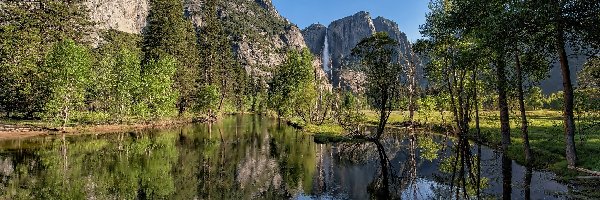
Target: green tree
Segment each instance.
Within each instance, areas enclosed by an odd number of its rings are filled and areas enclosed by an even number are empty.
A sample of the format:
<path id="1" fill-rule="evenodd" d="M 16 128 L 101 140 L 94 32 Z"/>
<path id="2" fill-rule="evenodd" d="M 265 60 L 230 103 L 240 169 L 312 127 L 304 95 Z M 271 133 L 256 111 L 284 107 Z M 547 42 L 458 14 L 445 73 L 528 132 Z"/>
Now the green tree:
<path id="1" fill-rule="evenodd" d="M 58 42 L 46 58 L 45 73 L 46 81 L 51 92 L 50 98 L 45 106 L 45 111 L 48 118 L 53 119 L 57 121 L 61 120 L 63 128 L 69 121 L 70 114 L 82 106 L 84 102 L 85 92 L 85 87 L 89 82 L 89 78 L 91 63 L 91 57 L 86 47 L 75 44 L 73 40 L 67 40 L 62 42 Z"/>
<path id="2" fill-rule="evenodd" d="M 496 89 L 498 95 L 497 102 L 500 115 L 502 142 L 502 148 L 505 152 L 511 143 L 510 136 L 510 127 L 508 101 L 510 89 L 511 64 L 514 64 L 516 87 L 521 113 L 523 135 L 526 152 L 530 152 L 528 146 L 527 122 L 525 113 L 524 94 L 525 82 L 530 74 L 536 74 L 540 71 L 544 72 L 548 69 L 543 65 L 533 65 L 532 58 L 540 58 L 532 55 L 540 55 L 535 51 L 543 48 L 536 46 L 537 35 L 530 33 L 525 19 L 534 13 L 526 2 L 500 0 L 484 1 L 453 0 L 455 1 L 433 1 L 432 12 L 428 17 L 428 22 L 424 27 L 423 32 L 435 38 L 434 43 L 451 45 L 447 52 L 440 52 L 450 59 L 444 64 L 457 65 L 465 65 L 470 68 L 483 69 L 487 66 L 492 66 L 491 72 L 483 75 L 493 77 L 493 85 Z M 479 70 L 473 70 L 471 75 L 473 84 L 477 82 Z M 450 79 L 462 84 L 464 74 L 458 77 Z M 468 113 L 469 107 L 459 108 L 458 113 Z M 474 97 L 475 105 L 479 99 Z M 465 98 L 466 103 L 469 104 L 469 98 Z M 468 115 L 462 119 L 470 120 Z M 477 86 L 472 89 L 475 94 Z M 453 44 L 454 37 L 458 40 Z M 526 55 L 528 59 L 521 59 Z M 458 91 L 463 91 L 461 86 Z M 465 104 L 458 101 L 459 105 Z M 531 153 L 526 153 L 528 158 Z M 464 130 L 469 129 L 463 126 Z"/>
<path id="3" fill-rule="evenodd" d="M 547 36 L 542 40 L 554 45 L 549 46 L 548 50 L 554 53 L 559 60 L 563 82 L 563 109 L 565 140 L 565 155 L 569 167 L 574 167 L 577 163 L 577 157 L 575 143 L 575 136 L 576 128 L 574 116 L 574 107 L 575 97 L 568 57 L 566 49 L 568 44 L 572 47 L 592 48 L 600 46 L 600 30 L 594 27 L 600 26 L 600 21 L 598 15 L 600 12 L 600 2 L 592 0 L 576 0 L 572 1 L 562 0 L 557 0 L 550 3 L 533 1 L 533 5 L 538 11 L 529 26 L 535 28 L 535 33 Z"/>
<path id="4" fill-rule="evenodd" d="M 125 117 L 133 114 L 133 109 L 135 97 L 138 96 L 141 78 L 141 51 L 138 45 L 141 40 L 140 36 L 112 30 L 109 30 L 102 33 L 103 41 L 95 51 L 97 59 L 96 65 L 91 77 L 95 84 L 91 84 L 88 93 L 87 100 L 94 111 L 101 111 L 110 113 L 116 119 L 121 120 Z"/>
<path id="5" fill-rule="evenodd" d="M 400 97 L 399 91 L 401 84 L 400 79 L 403 73 L 402 66 L 397 59 L 399 57 L 399 53 L 396 49 L 398 42 L 389 37 L 388 33 L 378 32 L 372 36 L 364 39 L 352 50 L 352 54 L 360 59 L 360 65 L 358 70 L 364 73 L 366 77 L 365 83 L 367 95 L 379 113 L 379 119 L 376 136 L 376 139 L 379 139 L 383 133 L 394 104 Z"/>
<path id="6" fill-rule="evenodd" d="M 202 58 L 200 74 L 202 85 L 218 85 L 221 96 L 218 108 L 219 112 L 221 112 L 226 99 L 231 98 L 238 103 L 238 108 L 246 88 L 246 79 L 247 75 L 245 70 L 239 64 L 233 54 L 231 41 L 228 34 L 224 29 L 221 15 L 218 10 L 219 2 L 216 0 L 208 0 L 204 12 L 204 26 L 200 28 L 199 35 L 199 45 L 201 58 Z"/>
<path id="7" fill-rule="evenodd" d="M 149 2 L 150 8 L 149 14 L 147 19 L 148 23 L 144 30 L 144 36 L 142 44 L 142 50 L 144 53 L 143 66 L 148 66 L 151 62 L 161 60 L 166 57 L 173 57 L 176 62 L 177 70 L 173 77 L 175 82 L 173 86 L 180 94 L 177 101 L 178 112 L 181 116 L 192 103 L 193 97 L 197 92 L 196 84 L 198 77 L 199 56 L 196 37 L 195 30 L 191 21 L 185 18 L 183 11 L 183 1 L 177 0 L 152 0 Z"/>
<path id="8" fill-rule="evenodd" d="M 22 114 L 27 118 L 33 118 L 43 110 L 45 102 L 49 94 L 45 89 L 42 80 L 44 75 L 42 68 L 46 54 L 52 49 L 53 44 L 67 38 L 73 39 L 79 43 L 86 43 L 91 26 L 87 9 L 82 0 L 65 1 L 61 0 L 40 0 L 38 1 L 3 1 L 0 5 L 0 18 L 2 22 L 0 26 L 0 94 L 0 111 L 4 111 L 7 115 L 13 114 Z"/>
<path id="9" fill-rule="evenodd" d="M 209 113 L 209 115 L 213 115 L 212 111 L 218 109 L 220 97 L 220 92 L 218 87 L 214 85 L 205 85 L 207 86 L 202 86 L 199 91 L 198 97 L 196 105 L 197 110 L 201 111 L 202 112 Z M 212 117 L 216 117 L 214 116 L 209 116 Z"/>
<path id="10" fill-rule="evenodd" d="M 265 100 L 268 99 L 267 90 L 267 83 L 262 79 L 254 74 L 251 74 L 248 88 L 249 98 L 251 98 L 250 106 L 250 110 L 253 112 L 258 113 L 262 113 L 267 106 L 264 104 L 266 104 Z"/>
<path id="11" fill-rule="evenodd" d="M 600 88 L 600 58 L 595 57 L 591 59 L 585 63 L 583 70 L 578 74 L 578 82 L 581 88 Z"/>
<path id="12" fill-rule="evenodd" d="M 531 87 L 528 92 L 527 95 L 525 102 L 528 107 L 534 110 L 537 110 L 543 108 L 544 104 L 544 96 L 540 87 Z"/>
<path id="13" fill-rule="evenodd" d="M 351 134 L 360 134 L 361 129 L 361 125 L 366 121 L 366 117 L 362 114 L 361 110 L 361 106 L 358 99 L 352 92 L 348 91 L 343 91 L 339 90 L 336 91 L 335 116 L 338 124 L 345 130 Z"/>
<path id="14" fill-rule="evenodd" d="M 140 61 L 138 55 L 126 49 L 122 49 L 117 53 L 116 62 L 112 69 L 112 74 L 114 75 L 114 79 L 112 79 L 112 92 L 111 113 L 116 113 L 119 118 L 130 115 L 131 107 L 134 102 L 134 95 L 136 94 L 136 90 L 139 88 L 141 79 L 140 74 Z"/>
<path id="15" fill-rule="evenodd" d="M 294 108 L 306 109 L 312 105 L 305 105 L 313 102 L 307 95 L 312 95 L 307 92 L 314 88 L 313 57 L 307 48 L 300 51 L 293 50 L 288 53 L 286 61 L 280 66 L 269 83 L 268 100 L 269 98 L 269 107 L 275 110 L 280 118 L 283 117 L 288 117 L 294 111 L 299 111 Z"/>
<path id="16" fill-rule="evenodd" d="M 143 67 L 144 69 L 141 75 L 141 87 L 142 91 L 137 99 L 141 99 L 137 108 L 138 112 L 141 112 L 142 116 L 147 116 L 147 114 L 151 114 L 155 118 L 170 116 L 174 113 L 179 94 L 171 89 L 174 82 L 173 78 L 177 70 L 177 62 L 174 58 L 168 57 L 164 57 L 157 61 L 151 61 Z"/>

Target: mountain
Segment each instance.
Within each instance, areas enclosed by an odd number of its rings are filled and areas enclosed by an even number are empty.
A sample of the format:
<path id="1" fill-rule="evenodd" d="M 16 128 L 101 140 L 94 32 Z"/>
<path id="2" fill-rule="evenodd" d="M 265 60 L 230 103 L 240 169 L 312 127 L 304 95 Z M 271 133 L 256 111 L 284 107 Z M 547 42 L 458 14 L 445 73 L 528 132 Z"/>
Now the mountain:
<path id="1" fill-rule="evenodd" d="M 227 1 L 218 1 L 218 13 L 224 29 L 232 43 L 232 48 L 241 65 L 252 75 L 262 77 L 270 77 L 275 68 L 285 60 L 287 51 L 293 49 L 301 49 L 307 47 L 300 29 L 279 14 L 270 0 L 229 0 Z M 141 34 L 145 26 L 149 8 L 148 0 L 87 0 L 85 4 L 89 7 L 92 20 L 98 23 L 97 30 L 113 29 L 129 33 Z M 184 0 L 184 14 L 199 28 L 203 26 L 202 22 L 205 16 L 204 12 L 206 0 Z M 315 66 L 320 70 L 320 66 Z"/>
<path id="2" fill-rule="evenodd" d="M 271 0 L 232 0 L 228 1 L 220 1 L 220 14 L 225 30 L 232 41 L 232 46 L 235 54 L 242 65 L 252 75 L 269 77 L 275 67 L 283 62 L 287 50 L 308 47 L 313 54 L 320 60 L 315 60 L 315 66 L 323 63 L 321 59 L 326 36 L 328 40 L 331 70 L 330 77 L 334 85 L 340 85 L 340 80 L 344 79 L 349 82 L 349 77 L 343 78 L 342 72 L 344 58 L 349 56 L 352 48 L 364 38 L 369 36 L 378 31 L 386 32 L 400 43 L 399 50 L 405 53 L 411 51 L 411 46 L 405 34 L 401 32 L 397 24 L 391 20 L 380 17 L 373 19 L 368 12 L 360 12 L 333 22 L 329 25 L 314 24 L 302 30 L 280 15 L 274 7 Z M 148 0 L 85 0 L 90 11 L 91 19 L 97 22 L 96 30 L 113 29 L 129 33 L 140 34 L 145 26 L 149 8 Z M 195 26 L 202 27 L 203 9 L 206 0 L 184 0 L 184 13 L 193 21 Z M 552 67 L 548 78 L 540 83 L 545 94 L 562 90 L 562 82 L 559 65 L 555 63 Z M 586 60 L 584 56 L 573 54 L 570 59 L 572 80 L 576 83 L 576 75 L 581 69 Z M 321 70 L 318 74 L 325 74 Z M 316 66 L 320 71 L 321 67 Z"/>
<path id="3" fill-rule="evenodd" d="M 353 48 L 363 39 L 372 35 L 377 32 L 384 32 L 388 33 L 390 37 L 399 42 L 398 49 L 402 54 L 409 55 L 412 50 L 411 45 L 406 36 L 399 28 L 397 23 L 382 17 L 372 18 L 368 12 L 361 11 L 355 14 L 332 22 L 326 29 L 324 25 L 318 24 L 314 24 L 306 28 L 302 31 L 306 43 L 313 53 L 317 56 L 322 57 L 325 39 L 327 36 L 329 54 L 331 65 L 331 73 L 332 84 L 336 86 L 348 86 L 355 89 L 357 80 L 353 80 L 358 76 L 360 80 L 360 74 L 348 73 L 343 70 L 345 59 L 350 55 Z"/>
<path id="4" fill-rule="evenodd" d="M 399 28 L 397 23 L 383 17 L 379 17 L 372 19 L 369 13 L 363 11 L 347 17 L 334 21 L 327 27 L 320 24 L 313 24 L 302 30 L 302 34 L 307 45 L 311 52 L 317 56 L 322 57 L 325 39 L 327 37 L 331 59 L 332 73 L 332 84 L 336 86 L 343 85 L 354 87 L 351 83 L 357 74 L 348 74 L 340 73 L 344 65 L 344 59 L 350 55 L 352 49 L 364 38 L 370 36 L 376 32 L 387 32 L 391 37 L 399 42 L 399 51 L 405 53 L 412 52 L 411 45 L 406 36 Z M 547 78 L 539 83 L 539 85 L 545 94 L 556 92 L 562 90 L 562 77 L 559 63 L 555 60 L 552 64 Z M 583 66 L 587 59 L 587 57 L 568 48 L 569 62 L 571 70 L 571 78 L 575 85 L 577 85 L 577 73 L 582 70 Z M 423 76 L 424 72 L 422 67 L 418 67 L 418 76 Z M 420 79 L 420 85 L 427 85 L 426 79 Z"/>
<path id="5" fill-rule="evenodd" d="M 85 3 L 89 10 L 91 19 L 97 23 L 96 28 L 101 30 L 104 29 L 115 29 L 123 32 L 139 34 L 146 25 L 146 18 L 148 14 L 149 8 L 148 0 L 86 0 Z"/>
<path id="6" fill-rule="evenodd" d="M 319 24 L 313 24 L 308 27 L 302 30 L 302 34 L 307 45 L 311 52 L 316 55 L 321 56 L 323 56 L 321 54 L 323 50 L 327 29 L 328 28 L 323 25 Z"/>

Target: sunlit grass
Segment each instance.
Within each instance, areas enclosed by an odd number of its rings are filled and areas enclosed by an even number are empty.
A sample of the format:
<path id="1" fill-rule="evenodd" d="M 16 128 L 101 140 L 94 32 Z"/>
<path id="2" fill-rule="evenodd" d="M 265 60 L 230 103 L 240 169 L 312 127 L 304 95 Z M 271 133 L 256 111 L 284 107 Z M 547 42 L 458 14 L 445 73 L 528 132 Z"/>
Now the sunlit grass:
<path id="1" fill-rule="evenodd" d="M 537 111 L 527 111 L 529 139 L 534 156 L 534 161 L 533 165 L 538 168 L 549 169 L 563 175 L 575 175 L 566 169 L 564 132 L 562 111 L 540 110 Z M 592 170 L 600 171 L 600 126 L 599 128 L 576 132 L 576 142 L 577 154 L 579 159 L 578 164 L 581 167 Z M 480 116 L 481 138 L 483 143 L 497 149 L 501 145 L 500 122 L 499 111 L 481 111 Z M 520 163 L 524 163 L 524 152 L 523 141 L 521 131 L 521 121 L 518 111 L 511 111 L 510 125 L 511 127 L 511 145 L 508 153 L 510 157 Z M 451 112 L 415 112 L 414 120 L 420 124 L 431 125 L 453 125 L 453 117 Z M 409 120 L 409 112 L 395 111 L 390 116 L 388 122 L 388 126 L 404 122 Z M 362 111 L 367 118 L 366 124 L 376 124 L 378 120 L 378 113 L 374 111 L 368 111 Z M 473 119 L 469 136 L 476 139 Z M 327 125 L 331 127 L 336 125 Z"/>

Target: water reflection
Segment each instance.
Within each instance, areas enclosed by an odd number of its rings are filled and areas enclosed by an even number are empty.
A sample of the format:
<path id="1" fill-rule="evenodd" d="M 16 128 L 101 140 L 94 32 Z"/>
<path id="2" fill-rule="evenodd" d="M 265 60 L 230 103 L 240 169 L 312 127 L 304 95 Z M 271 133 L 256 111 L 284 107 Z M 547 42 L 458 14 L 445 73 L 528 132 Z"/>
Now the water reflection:
<path id="1" fill-rule="evenodd" d="M 315 144 L 312 138 L 289 127 L 278 125 L 277 121 L 255 116 L 239 116 L 226 119 L 216 124 L 192 126 L 167 130 L 157 130 L 116 134 L 65 137 L 61 136 L 5 141 L 0 141 L 0 199 L 257 199 L 334 199 L 438 199 L 442 198 L 469 199 L 525 198 L 538 199 L 565 198 L 555 195 L 567 192 L 567 187 L 552 180 L 554 176 L 550 173 L 535 171 L 521 166 L 488 148 L 476 145 L 463 138 L 452 139 L 444 136 L 405 132 L 394 133 L 377 142 L 328 144 Z"/>

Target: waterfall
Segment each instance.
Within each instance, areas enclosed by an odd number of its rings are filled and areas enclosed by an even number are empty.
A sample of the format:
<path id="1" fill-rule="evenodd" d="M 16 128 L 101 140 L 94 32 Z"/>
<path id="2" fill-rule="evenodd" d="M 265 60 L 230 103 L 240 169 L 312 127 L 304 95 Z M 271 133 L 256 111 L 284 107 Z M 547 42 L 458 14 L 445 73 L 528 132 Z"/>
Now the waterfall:
<path id="1" fill-rule="evenodd" d="M 327 30 L 325 33 L 325 38 L 323 47 L 322 56 L 323 69 L 326 73 L 331 74 L 330 63 L 329 45 L 328 43 Z"/>

